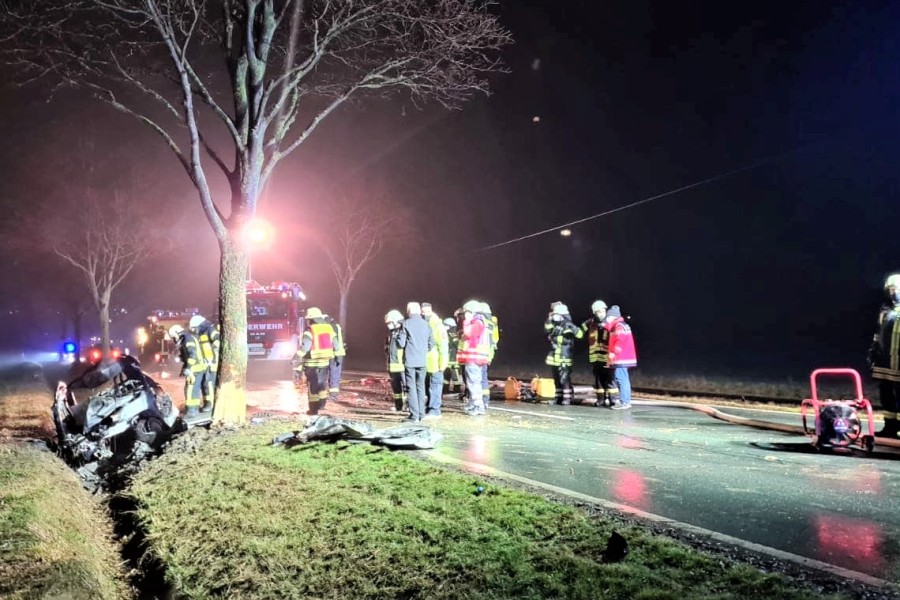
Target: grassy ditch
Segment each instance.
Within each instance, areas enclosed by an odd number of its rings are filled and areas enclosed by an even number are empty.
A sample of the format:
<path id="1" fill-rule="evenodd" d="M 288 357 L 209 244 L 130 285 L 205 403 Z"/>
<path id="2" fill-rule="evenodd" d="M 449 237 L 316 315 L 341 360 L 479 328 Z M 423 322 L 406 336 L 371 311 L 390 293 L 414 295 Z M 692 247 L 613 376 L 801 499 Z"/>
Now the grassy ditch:
<path id="1" fill-rule="evenodd" d="M 111 540 L 111 527 L 99 503 L 82 489 L 76 475 L 52 454 L 8 439 L 0 444 L 0 597 L 13 599 L 52 598 L 81 599 L 113 599 L 126 597 L 118 549 Z"/>
<path id="2" fill-rule="evenodd" d="M 788 580 L 696 551 L 680 543 L 633 528 L 620 529 L 632 549 L 623 563 L 605 563 L 601 558 L 614 524 L 530 494 L 489 484 L 483 493 L 476 494 L 479 478 L 447 471 L 431 463 L 366 445 L 317 444 L 286 449 L 269 447 L 271 436 L 286 429 L 277 425 L 242 430 L 232 435 L 209 435 L 204 444 L 185 439 L 138 475 L 131 490 L 151 551 L 163 562 L 174 593 L 188 597 L 281 598 L 555 598 L 718 599 L 756 597 L 794 599 L 819 597 L 814 591 L 794 589 Z"/>
<path id="3" fill-rule="evenodd" d="M 112 527 L 100 503 L 83 490 L 77 476 L 57 457 L 25 442 L 25 438 L 47 438 L 53 433 L 50 413 L 50 394 L 43 383 L 0 380 L 0 598 L 20 599 L 45 598 L 86 599 L 111 599 L 127 597 L 118 547 L 111 541 Z"/>

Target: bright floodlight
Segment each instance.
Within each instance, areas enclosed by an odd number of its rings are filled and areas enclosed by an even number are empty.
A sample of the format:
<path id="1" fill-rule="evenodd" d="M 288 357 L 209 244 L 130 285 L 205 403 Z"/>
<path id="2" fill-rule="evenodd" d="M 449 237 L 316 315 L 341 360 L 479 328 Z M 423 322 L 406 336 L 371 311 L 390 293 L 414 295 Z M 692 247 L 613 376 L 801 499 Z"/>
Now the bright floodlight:
<path id="1" fill-rule="evenodd" d="M 572 235 L 572 231 L 569 229 L 562 229 L 559 234 L 563 237 L 568 237 Z"/>
<path id="2" fill-rule="evenodd" d="M 264 245 L 271 240 L 273 231 L 271 224 L 264 220 L 255 218 L 247 223 L 244 228 L 244 237 L 246 242 L 252 245 L 259 246 Z"/>

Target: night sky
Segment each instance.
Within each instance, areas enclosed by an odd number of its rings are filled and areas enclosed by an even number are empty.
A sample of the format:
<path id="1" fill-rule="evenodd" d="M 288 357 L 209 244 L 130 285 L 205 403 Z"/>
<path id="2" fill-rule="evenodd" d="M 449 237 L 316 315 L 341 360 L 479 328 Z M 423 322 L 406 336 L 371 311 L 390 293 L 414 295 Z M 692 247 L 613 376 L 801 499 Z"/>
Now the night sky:
<path id="1" fill-rule="evenodd" d="M 348 332 L 351 357 L 379 357 L 384 313 L 413 299 L 432 301 L 442 317 L 473 296 L 491 303 L 504 329 L 498 364 L 541 365 L 545 351 L 542 326 L 550 301 L 565 300 L 578 321 L 588 316 L 590 301 L 600 297 L 631 315 L 642 370 L 803 378 L 810 368 L 848 364 L 861 368 L 886 273 L 900 269 L 897 211 L 900 55 L 896 30 L 900 9 L 889 2 L 683 3 L 631 1 L 502 2 L 499 11 L 517 41 L 504 55 L 510 73 L 493 78 L 493 92 L 451 112 L 432 105 L 419 110 L 402 98 L 345 106 L 278 170 L 260 214 L 279 224 L 276 246 L 253 257 L 254 278 L 297 280 L 326 311 L 337 311 L 336 287 L 323 255 L 296 232 L 313 223 L 330 196 L 359 188 L 382 189 L 414 209 L 421 245 L 387 251 L 358 281 L 352 294 Z M 187 178 L 160 142 L 141 126 L 69 91 L 44 104 L 37 89 L 0 91 L 4 204 L 21 210 L 37 198 L 74 202 L 83 186 L 123 186 L 158 208 L 176 237 L 189 241 L 190 249 L 149 263 L 122 288 L 117 304 L 127 307 L 135 327 L 153 307 L 215 306 L 218 249 Z M 24 289 L 21 282 L 36 273 L 15 254 L 4 268 L 2 306 L 33 312 L 58 302 L 47 284 Z M 671 191 L 763 160 L 759 167 L 574 227 L 570 238 L 553 233 L 486 251 L 481 248 Z M 47 328 L 45 339 L 59 340 L 61 326 L 26 325 L 6 323 L 8 347 Z M 71 165 L 73 152 L 88 152 L 97 166 L 91 182 Z M 77 149 L 83 139 L 93 140 L 93 151 Z"/>

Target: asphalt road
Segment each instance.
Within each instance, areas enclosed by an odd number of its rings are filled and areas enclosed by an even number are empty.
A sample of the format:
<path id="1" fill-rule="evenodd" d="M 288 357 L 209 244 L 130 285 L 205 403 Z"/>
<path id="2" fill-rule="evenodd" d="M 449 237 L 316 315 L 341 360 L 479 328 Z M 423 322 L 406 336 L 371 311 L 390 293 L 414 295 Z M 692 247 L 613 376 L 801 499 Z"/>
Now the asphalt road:
<path id="1" fill-rule="evenodd" d="M 637 405 L 629 411 L 614 411 L 587 406 L 554 406 L 495 401 L 486 418 L 472 418 L 456 413 L 451 401 L 448 414 L 435 425 L 446 436 L 436 453 L 626 505 L 692 525 L 894 581 L 900 581 L 900 456 L 869 457 L 821 454 L 813 450 L 804 437 L 728 424 L 691 410 Z M 798 415 L 764 411 L 724 409 L 731 413 L 763 420 L 800 424 Z"/>

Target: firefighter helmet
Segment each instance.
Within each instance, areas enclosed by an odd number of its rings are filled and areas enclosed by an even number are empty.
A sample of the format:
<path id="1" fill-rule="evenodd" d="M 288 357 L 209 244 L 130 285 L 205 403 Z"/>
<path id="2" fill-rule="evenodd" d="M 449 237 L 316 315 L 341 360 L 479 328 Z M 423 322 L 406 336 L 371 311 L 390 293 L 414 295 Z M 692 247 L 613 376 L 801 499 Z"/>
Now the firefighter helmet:
<path id="1" fill-rule="evenodd" d="M 189 324 L 189 328 L 194 329 L 199 328 L 202 323 L 206 320 L 202 315 L 196 314 L 190 318 Z"/>
<path id="2" fill-rule="evenodd" d="M 475 313 L 480 312 L 482 303 L 476 300 L 468 300 L 463 306 L 463 312 L 470 312 Z"/>
<path id="3" fill-rule="evenodd" d="M 569 315 L 569 310 L 566 305 L 562 303 L 557 303 L 553 308 L 553 314 L 558 315 Z"/>
<path id="4" fill-rule="evenodd" d="M 591 308 L 591 313 L 595 313 L 599 311 L 607 309 L 607 304 L 601 300 L 597 300 L 592 303 Z"/>
<path id="5" fill-rule="evenodd" d="M 443 324 L 444 326 L 449 328 L 456 327 L 457 323 L 455 319 L 448 317 L 444 319 L 443 320 Z"/>
<path id="6" fill-rule="evenodd" d="M 480 312 L 486 315 L 491 315 L 491 308 L 489 304 L 485 302 L 481 302 L 481 308 Z"/>
<path id="7" fill-rule="evenodd" d="M 386 323 L 403 321 L 403 315 L 399 310 L 393 309 L 386 314 L 384 319 Z"/>
<path id="8" fill-rule="evenodd" d="M 178 336 L 184 331 L 184 327 L 179 324 L 174 324 L 168 329 L 167 333 L 168 337 L 173 340 L 177 340 Z"/>
<path id="9" fill-rule="evenodd" d="M 323 313 L 320 308 L 314 306 L 308 308 L 306 312 L 305 319 L 319 319 L 323 318 Z"/>
<path id="10" fill-rule="evenodd" d="M 900 289 L 900 273 L 896 273 L 889 275 L 886 279 L 884 284 L 884 288 L 886 289 L 893 286 L 894 287 Z"/>

